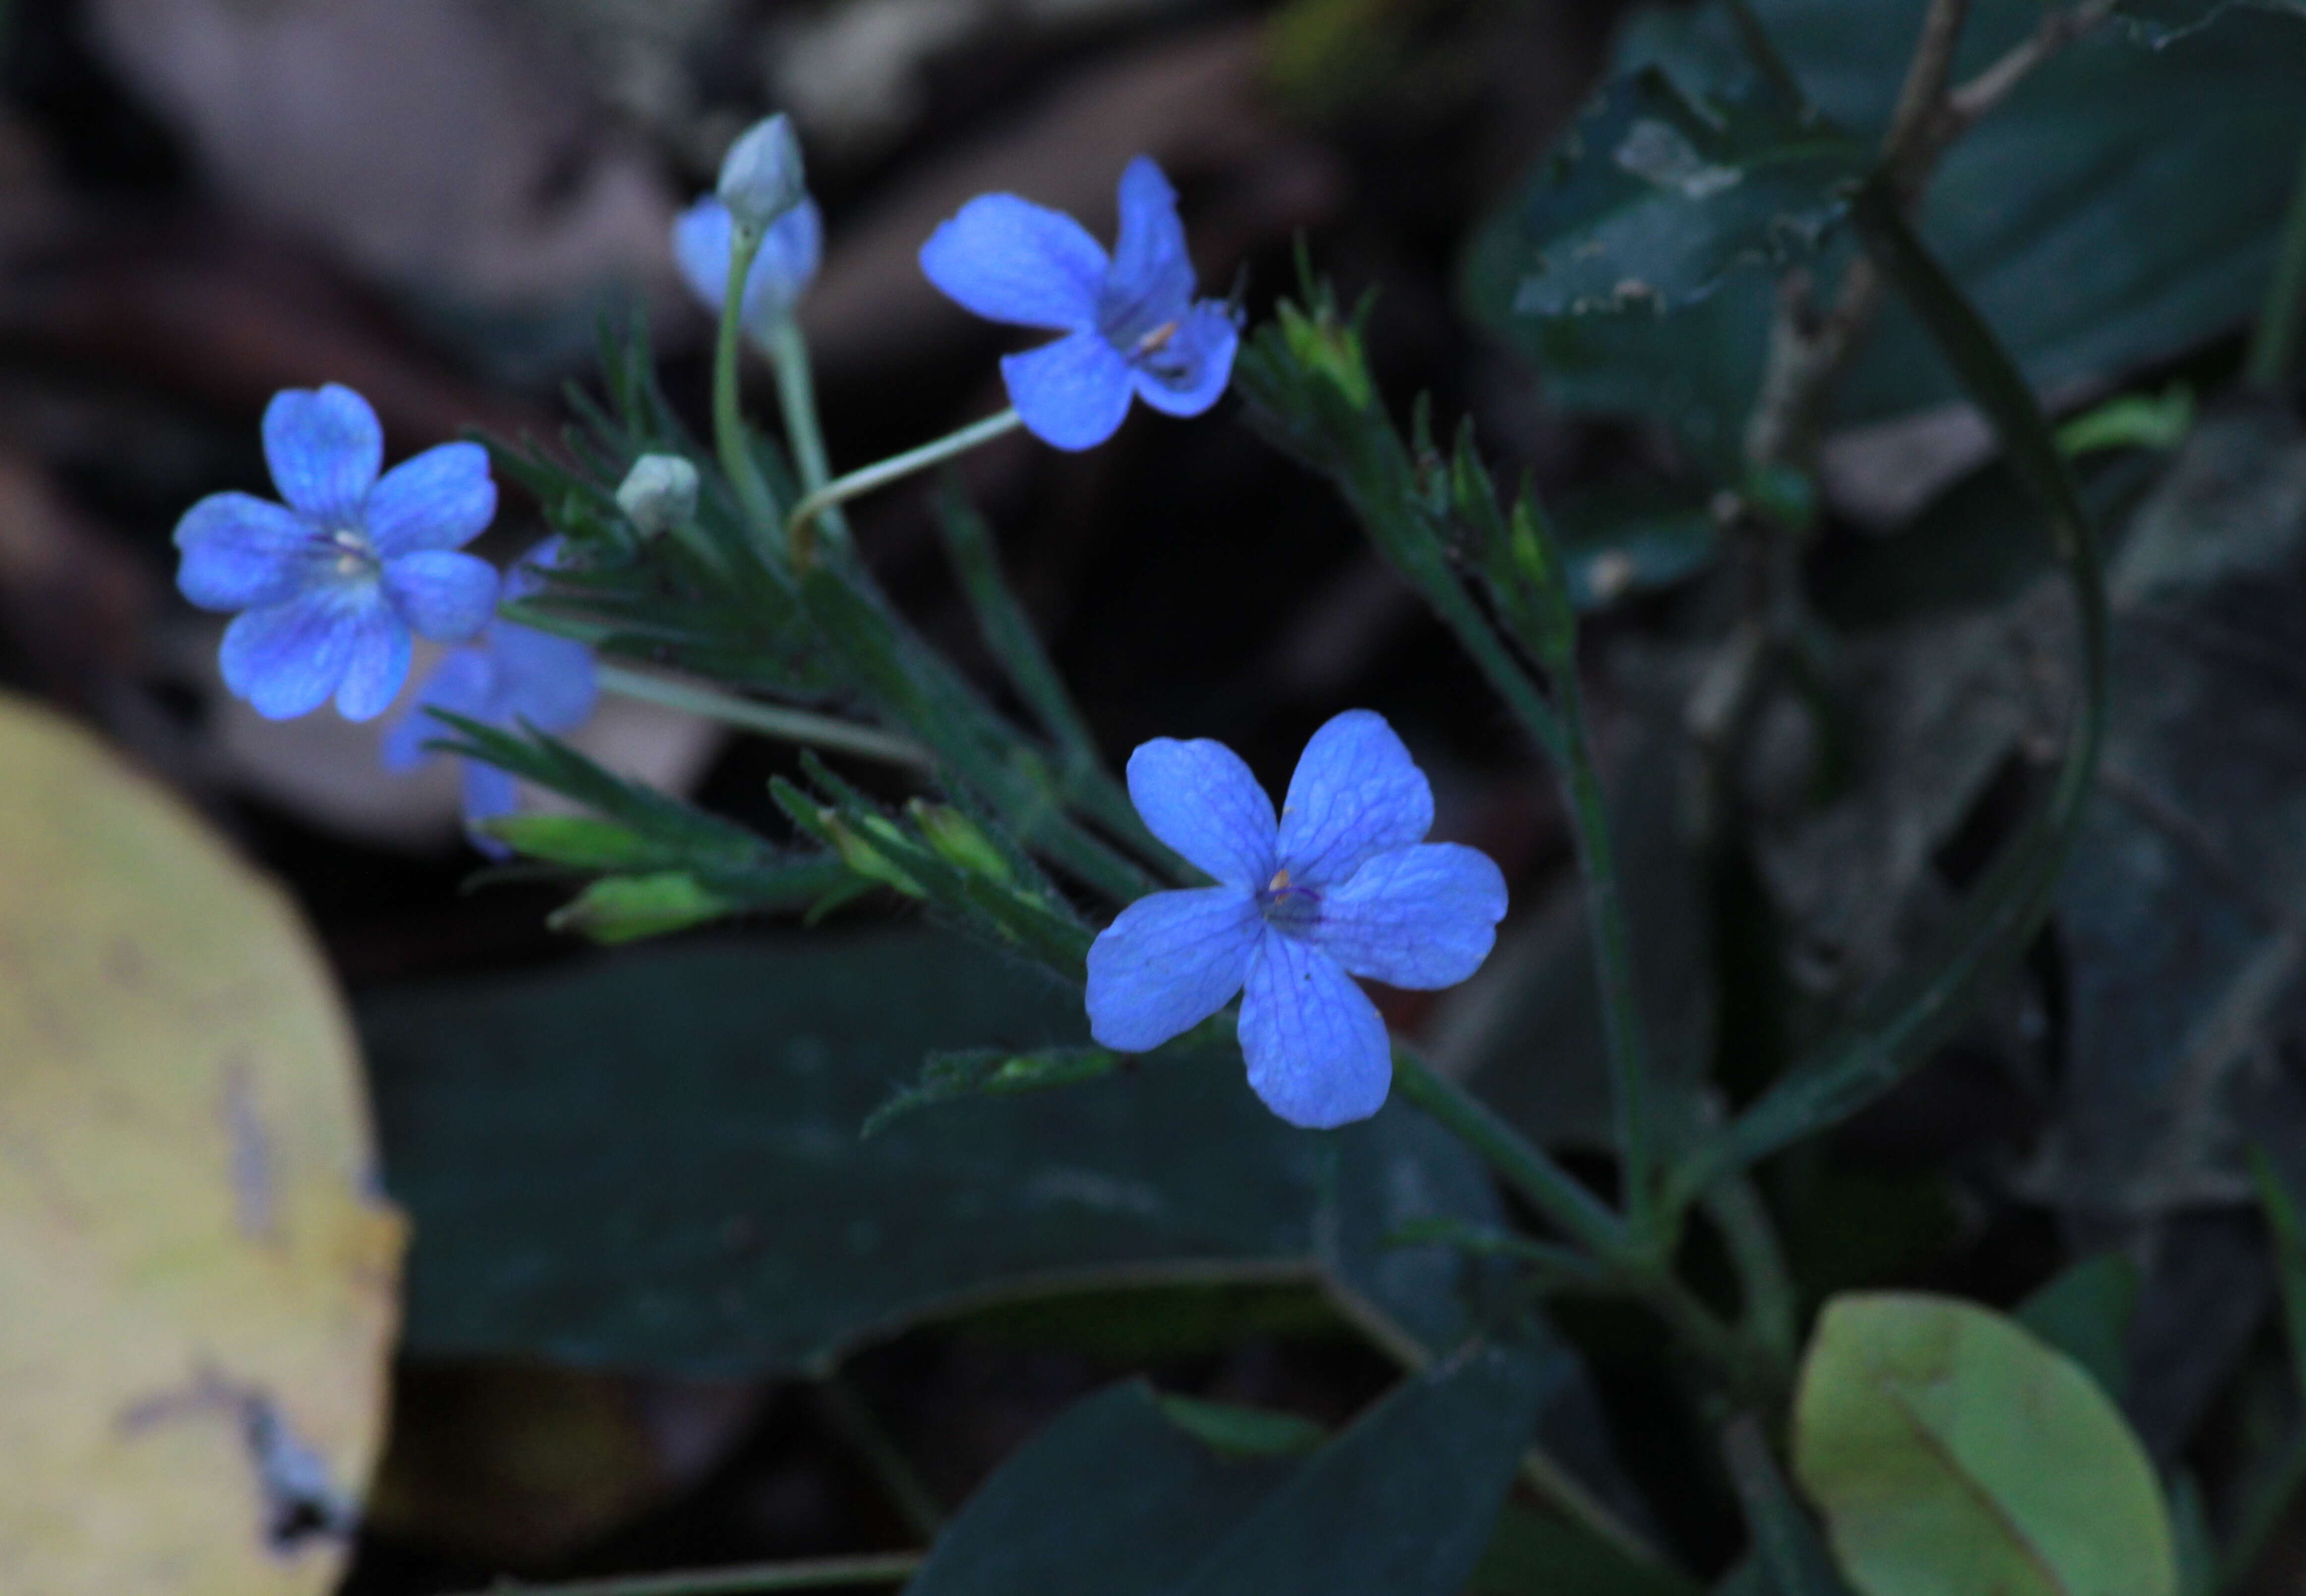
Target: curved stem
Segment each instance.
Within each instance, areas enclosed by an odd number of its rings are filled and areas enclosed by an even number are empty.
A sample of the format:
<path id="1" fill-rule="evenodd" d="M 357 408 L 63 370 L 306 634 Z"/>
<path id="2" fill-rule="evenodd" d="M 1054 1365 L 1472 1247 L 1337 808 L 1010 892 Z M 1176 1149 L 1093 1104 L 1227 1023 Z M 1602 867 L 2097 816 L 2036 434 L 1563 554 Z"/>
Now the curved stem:
<path id="1" fill-rule="evenodd" d="M 1436 1072 L 1413 1053 L 1396 1045 L 1393 1055 L 1395 1083 L 1404 1095 L 1469 1146 L 1565 1233 L 1599 1259 L 1626 1268 L 1651 1272 L 1652 1261 L 1634 1248 L 1623 1222 L 1587 1189 L 1462 1085 Z"/>
<path id="2" fill-rule="evenodd" d="M 1605 796 L 1593 755 L 1576 661 L 1565 658 L 1555 671 L 1556 710 L 1563 727 L 1564 758 L 1561 767 L 1580 862 L 1591 940 L 1600 988 L 1623 1200 L 1630 1227 L 1637 1240 L 1648 1237 L 1655 1208 L 1654 1153 L 1644 1044 L 1633 970 L 1630 939 L 1615 860 Z"/>
<path id="3" fill-rule="evenodd" d="M 806 339 L 795 318 L 789 314 L 779 319 L 770 332 L 766 346 L 776 379 L 788 442 L 805 496 L 818 491 L 831 481 L 829 458 L 824 441 L 815 397 L 812 369 Z M 846 536 L 846 524 L 837 508 L 828 508 L 822 516 L 825 525 L 836 537 Z M 796 564 L 805 563 L 806 552 L 795 545 Z"/>
<path id="4" fill-rule="evenodd" d="M 600 687 L 619 696 L 688 713 L 784 741 L 898 764 L 927 768 L 935 763 L 929 750 L 910 739 L 875 728 L 822 714 L 740 697 L 700 686 L 602 662 L 594 668 Z"/>
<path id="5" fill-rule="evenodd" d="M 787 519 L 786 536 L 798 565 L 807 563 L 816 520 L 833 507 L 963 453 L 1006 433 L 1022 423 L 1012 407 L 923 445 L 830 481 L 807 493 Z"/>
<path id="6" fill-rule="evenodd" d="M 542 1584 L 500 1583 L 470 1596 L 733 1596 L 869 1584 L 898 1584 L 910 1578 L 925 1560 L 923 1553 L 900 1552 L 832 1558 Z"/>
<path id="7" fill-rule="evenodd" d="M 765 535 L 776 524 L 775 506 L 746 437 L 739 400 L 739 377 L 743 295 L 749 273 L 763 242 L 760 229 L 738 227 L 732 232 L 729 269 L 718 331 L 713 379 L 713 416 L 716 447 L 721 464 L 739 500 L 756 546 L 766 559 L 772 557 Z"/>

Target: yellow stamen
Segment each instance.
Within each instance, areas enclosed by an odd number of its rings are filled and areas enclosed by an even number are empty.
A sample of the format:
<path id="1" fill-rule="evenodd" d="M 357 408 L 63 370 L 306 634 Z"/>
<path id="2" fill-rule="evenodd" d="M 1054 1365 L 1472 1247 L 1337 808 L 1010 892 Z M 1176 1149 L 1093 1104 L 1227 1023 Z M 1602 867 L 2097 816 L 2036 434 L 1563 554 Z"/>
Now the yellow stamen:
<path id="1" fill-rule="evenodd" d="M 1139 354 L 1149 354 L 1161 349 L 1171 340 L 1179 329 L 1179 322 L 1174 320 L 1165 323 L 1148 333 L 1139 341 L 1135 350 Z"/>
<path id="2" fill-rule="evenodd" d="M 1277 892 L 1286 890 L 1290 884 L 1290 875 L 1285 868 L 1278 869 L 1268 883 L 1268 892 Z"/>

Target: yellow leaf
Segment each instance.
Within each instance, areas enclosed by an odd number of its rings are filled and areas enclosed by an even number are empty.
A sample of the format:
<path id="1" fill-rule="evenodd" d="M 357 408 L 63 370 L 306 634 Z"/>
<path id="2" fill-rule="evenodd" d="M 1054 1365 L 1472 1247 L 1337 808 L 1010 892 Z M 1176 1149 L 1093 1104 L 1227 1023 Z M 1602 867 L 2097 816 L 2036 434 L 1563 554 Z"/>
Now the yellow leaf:
<path id="1" fill-rule="evenodd" d="M 170 798 L 82 732 L 24 702 L 0 696 L 0 1591 L 73 1596 L 320 1596 L 334 1587 L 379 1444 L 405 1224 L 377 1190 L 374 1153 L 350 1028 L 326 969 L 292 906 Z"/>

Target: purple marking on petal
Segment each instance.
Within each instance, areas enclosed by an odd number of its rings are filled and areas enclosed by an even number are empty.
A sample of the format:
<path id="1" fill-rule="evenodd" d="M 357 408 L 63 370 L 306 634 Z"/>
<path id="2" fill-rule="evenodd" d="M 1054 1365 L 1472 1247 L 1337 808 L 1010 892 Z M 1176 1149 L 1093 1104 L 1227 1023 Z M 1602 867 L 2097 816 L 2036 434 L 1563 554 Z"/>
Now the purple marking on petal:
<path id="1" fill-rule="evenodd" d="M 279 604 L 247 610 L 226 627 L 218 660 L 227 687 L 269 720 L 295 719 L 320 706 L 337 687 L 350 661 L 359 606 L 332 588 L 312 589 Z"/>
<path id="2" fill-rule="evenodd" d="M 382 430 L 372 409 L 362 397 L 342 385 L 329 384 L 318 390 L 286 389 L 276 394 L 268 405 L 261 425 L 266 456 L 276 486 L 290 506 L 318 521 L 326 531 L 357 527 L 367 494 L 377 481 L 383 453 Z"/>
<path id="3" fill-rule="evenodd" d="M 1298 884 L 1317 886 L 1345 882 L 1371 856 L 1420 842 L 1431 827 L 1434 813 L 1430 785 L 1385 719 L 1368 710 L 1349 710 L 1329 720 L 1311 738 L 1294 774 L 1281 813 L 1277 849 L 1280 861 Z"/>
<path id="4" fill-rule="evenodd" d="M 491 618 L 499 593 L 499 578 L 493 567 L 475 557 L 447 550 L 428 550 L 389 560 L 382 570 L 382 587 L 407 627 L 435 641 L 461 642 L 477 634 Z"/>
<path id="5" fill-rule="evenodd" d="M 1152 407 L 1174 417 L 1200 415 L 1214 405 L 1227 386 L 1238 346 L 1239 330 L 1227 306 L 1217 301 L 1201 301 L 1182 315 L 1174 330 L 1158 346 L 1137 353 L 1130 358 L 1134 391 Z"/>
<path id="6" fill-rule="evenodd" d="M 1178 1036 L 1221 1009 L 1241 987 L 1253 952 L 1264 932 L 1251 895 L 1238 887 L 1218 887 L 1154 893 L 1130 905 L 1098 935 L 1089 952 L 1086 1005 L 1094 1038 L 1102 1045 L 1129 1052 L 1146 1052 Z"/>
<path id="7" fill-rule="evenodd" d="M 1249 968 L 1238 1032 L 1252 1090 L 1283 1120 L 1303 1128 L 1326 1129 L 1369 1117 L 1382 1106 L 1391 1080 L 1390 1049 L 1384 1023 L 1368 997 L 1332 958 L 1307 942 L 1277 934 L 1263 938 Z"/>
<path id="8" fill-rule="evenodd" d="M 174 541 L 183 554 L 176 580 L 181 593 L 196 606 L 215 610 L 238 610 L 283 603 L 330 572 L 344 551 L 317 534 L 312 525 L 281 505 L 241 492 L 221 492 L 203 498 L 184 515 L 175 530 Z"/>
<path id="9" fill-rule="evenodd" d="M 1011 398 L 1026 429 L 1053 447 L 1075 452 L 1100 445 L 1117 430 L 1127 412 L 1132 388 L 1131 369 L 1109 343 L 1096 331 L 1082 331 L 1024 354 L 1004 356 L 1000 366 Z"/>
<path id="10" fill-rule="evenodd" d="M 1192 297 L 1195 278 L 1173 188 L 1154 161 L 1141 155 L 1130 163 L 1118 183 L 1119 228 L 1113 260 L 1099 297 L 1098 327 L 1115 346 L 1127 349 L 1162 325 L 1181 319 Z"/>
<path id="11" fill-rule="evenodd" d="M 485 448 L 474 442 L 456 442 L 435 447 L 402 462 L 378 480 L 367 500 L 365 527 L 376 555 L 388 561 L 422 550 L 457 550 L 484 531 L 494 516 L 499 499 Z"/>
<path id="12" fill-rule="evenodd" d="M 1351 879 L 1327 891 L 1310 939 L 1352 974 L 1409 989 L 1440 989 L 1465 980 L 1477 969 L 1495 943 L 1495 926 L 1506 912 L 1508 894 L 1501 871 L 1486 854 L 1455 843 L 1427 843 L 1377 855 L 1365 862 Z"/>
<path id="13" fill-rule="evenodd" d="M 1213 740 L 1157 738 L 1139 746 L 1128 760 L 1127 780 L 1132 804 L 1156 836 L 1217 881 L 1253 890 L 1264 887 L 1275 870 L 1276 823 L 1271 801 L 1247 766 L 1231 749 Z"/>
<path id="14" fill-rule="evenodd" d="M 1109 265 L 1104 249 L 1072 218 L 1006 192 L 972 198 L 954 217 L 940 225 L 918 252 L 922 269 L 936 287 L 973 313 L 996 321 L 1062 331 L 1090 328 L 1097 322 L 1099 294 Z"/>
<path id="15" fill-rule="evenodd" d="M 389 708 L 405 683 L 410 668 L 412 646 L 407 625 L 377 589 L 368 589 L 368 602 L 350 610 L 350 653 L 335 697 L 338 712 L 348 721 L 365 722 Z"/>

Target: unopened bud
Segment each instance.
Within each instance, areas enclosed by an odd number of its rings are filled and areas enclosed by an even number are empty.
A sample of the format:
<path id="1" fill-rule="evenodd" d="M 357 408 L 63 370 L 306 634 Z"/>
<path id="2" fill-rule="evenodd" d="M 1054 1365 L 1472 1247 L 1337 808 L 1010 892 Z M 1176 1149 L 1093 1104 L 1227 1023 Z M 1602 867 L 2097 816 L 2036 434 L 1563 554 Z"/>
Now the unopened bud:
<path id="1" fill-rule="evenodd" d="M 763 232 L 807 197 L 802 152 L 788 115 L 779 112 L 753 125 L 730 147 L 720 169 L 716 192 L 739 227 Z"/>
<path id="2" fill-rule="evenodd" d="M 1007 883 L 1013 875 L 1007 859 L 983 830 L 967 815 L 948 806 L 930 804 L 917 798 L 907 807 L 932 850 L 949 863 L 977 875 Z"/>
<path id="3" fill-rule="evenodd" d="M 616 491 L 618 504 L 643 538 L 652 538 L 688 522 L 695 514 L 699 494 L 699 474 L 692 463 L 682 457 L 651 453 L 638 457 Z"/>

